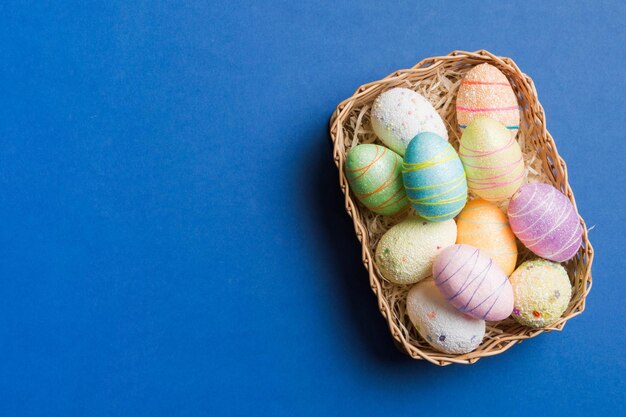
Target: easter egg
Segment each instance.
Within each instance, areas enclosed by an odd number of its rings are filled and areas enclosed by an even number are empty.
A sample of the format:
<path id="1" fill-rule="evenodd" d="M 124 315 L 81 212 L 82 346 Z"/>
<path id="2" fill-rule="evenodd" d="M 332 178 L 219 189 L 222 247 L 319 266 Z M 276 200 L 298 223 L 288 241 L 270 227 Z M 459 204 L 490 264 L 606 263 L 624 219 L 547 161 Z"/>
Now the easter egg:
<path id="1" fill-rule="evenodd" d="M 454 217 L 460 212 L 467 200 L 467 186 L 465 174 L 462 164 L 454 148 L 443 138 L 433 132 L 425 132 L 419 134 L 410 142 L 405 154 L 402 169 L 404 183 L 409 201 L 418 214 L 426 220 L 436 222 L 445 221 Z"/>
<path id="2" fill-rule="evenodd" d="M 524 163 L 520 146 L 501 123 L 489 118 L 481 118 L 473 121 L 468 125 L 463 134 L 460 142 L 459 155 L 466 172 L 468 189 L 487 201 L 497 201 L 506 199 L 513 195 L 522 184 L 525 172 Z"/>
<path id="3" fill-rule="evenodd" d="M 457 218 L 457 243 L 470 245 L 479 249 L 491 257 L 506 275 L 510 275 L 515 268 L 518 252 L 515 237 L 509 225 L 507 217 L 499 207 L 482 199 L 476 199 L 468 202 Z"/>
<path id="4" fill-rule="evenodd" d="M 374 101 L 371 112 L 371 122 L 373 130 L 384 144 L 399 154 L 404 156 L 405 150 L 412 138 L 419 133 L 426 131 L 434 132 L 447 140 L 448 134 L 444 122 L 429 101 L 418 93 L 407 88 L 398 87 L 387 91 L 379 95 Z"/>
<path id="5" fill-rule="evenodd" d="M 491 118 L 503 124 L 513 138 L 519 129 L 520 116 L 518 103 L 514 92 L 506 76 L 494 66 L 485 63 L 476 66 L 466 74 L 461 82 L 457 95 L 456 110 L 458 125 L 461 130 L 465 129 L 474 119 L 486 117 Z"/>
<path id="6" fill-rule="evenodd" d="M 557 262 L 562 262 L 570 259 L 575 256 L 582 242 L 582 230 L 577 212 L 567 197 L 551 185 L 538 183 L 524 185 L 513 197 L 508 205 L 508 216 L 510 225 L 513 232 L 525 246 L 538 256 Z"/>
<path id="7" fill-rule="evenodd" d="M 568 306 L 571 296 L 572 287 L 566 271 L 560 264 L 541 259 L 523 262 L 511 275 L 510 280 L 514 294 L 514 300 L 513 318 L 521 324 L 532 327 L 542 327 L 551 325 L 559 319 Z"/>
<path id="8" fill-rule="evenodd" d="M 357 199 L 373 212 L 384 215 L 395 215 L 407 209 L 409 204 L 404 188 L 401 173 L 402 157 L 385 147 L 372 144 L 361 144 L 351 149 L 348 153 L 346 159 L 346 177 Z"/>
<path id="9" fill-rule="evenodd" d="M 433 223 L 427 222 L 420 218 L 411 216 L 388 230 L 381 238 L 376 248 L 375 255 L 375 261 L 384 278 L 392 282 L 400 284 L 412 284 L 430 276 L 433 262 L 436 256 L 442 249 L 454 244 L 457 230 L 455 222 L 451 219 L 445 222 Z"/>
<path id="10" fill-rule="evenodd" d="M 468 316 L 460 312 L 447 302 L 432 281 L 428 280 L 420 283 L 412 287 L 408 294 L 406 305 L 407 314 L 420 335 L 435 349 L 442 352 L 456 354 L 461 354 L 470 352 L 477 348 L 485 336 L 485 321 Z"/>
<path id="11" fill-rule="evenodd" d="M 433 277 L 443 296 L 454 306 L 459 310 L 474 317 L 489 321 L 493 321 L 505 319 L 511 314 L 513 307 L 513 292 L 507 276 L 488 255 L 477 248 L 463 244 L 457 244 L 446 248 L 438 255 L 433 264 Z"/>

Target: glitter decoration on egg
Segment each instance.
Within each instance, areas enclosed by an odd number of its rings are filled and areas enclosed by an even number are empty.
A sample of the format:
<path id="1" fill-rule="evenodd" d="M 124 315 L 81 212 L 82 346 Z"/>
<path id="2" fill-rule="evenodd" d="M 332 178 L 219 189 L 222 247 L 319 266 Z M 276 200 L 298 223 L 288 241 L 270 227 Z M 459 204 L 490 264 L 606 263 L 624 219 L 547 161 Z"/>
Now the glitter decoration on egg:
<path id="1" fill-rule="evenodd" d="M 410 289 L 407 297 L 406 310 L 410 320 L 420 335 L 435 349 L 442 352 L 457 354 L 467 353 L 476 349 L 484 338 L 486 326 L 484 320 L 469 317 L 460 312 L 444 299 L 440 292 L 432 281 L 428 280 L 417 284 Z"/>
<path id="2" fill-rule="evenodd" d="M 416 135 L 407 147 L 402 166 L 403 179 L 408 199 L 417 213 L 426 220 L 433 222 L 445 221 L 454 217 L 462 210 L 467 200 L 467 183 L 463 166 L 454 148 L 445 140 L 437 134 L 430 132 L 426 132 Z"/>
<path id="3" fill-rule="evenodd" d="M 432 223 L 415 216 L 411 216 L 389 229 L 381 238 L 377 245 L 375 252 L 375 262 L 382 274 L 388 281 L 398 284 L 413 284 L 429 276 L 432 268 L 432 264 L 440 248 L 449 246 L 455 243 L 457 232 L 456 224 L 453 219 L 442 222 Z"/>
<path id="4" fill-rule="evenodd" d="M 512 317 L 521 324 L 531 327 L 538 328 L 553 325 L 565 311 L 571 298 L 572 287 L 566 271 L 560 264 L 542 259 L 523 262 L 513 273 L 510 278 L 514 296 L 514 308 Z"/>
<path id="5" fill-rule="evenodd" d="M 500 70 L 489 64 L 485 63 L 476 66 L 466 74 L 461 82 L 457 95 L 456 110 L 458 126 L 462 132 L 473 120 L 484 117 L 489 117 L 503 124 L 511 136 L 515 137 L 519 129 L 520 117 L 519 107 L 516 96 L 507 77 Z"/>
<path id="6" fill-rule="evenodd" d="M 444 249 L 437 257 L 433 265 L 433 276 L 435 283 L 447 301 L 461 312 L 473 317 L 489 321 L 503 320 L 509 316 L 513 309 L 513 292 L 507 276 L 488 255 L 477 248 L 463 244 L 457 244 Z"/>
<path id="7" fill-rule="evenodd" d="M 383 143 L 397 153 L 403 156 L 409 143 L 417 134 L 427 131 L 434 132 L 448 141 L 448 132 L 442 119 L 428 100 L 418 93 L 407 88 L 397 87 L 382 93 L 375 99 L 371 111 L 371 124 L 375 133 Z"/>
<path id="8" fill-rule="evenodd" d="M 480 118 L 472 121 L 464 131 L 460 141 L 459 156 L 463 164 L 467 177 L 467 183 L 469 190 L 487 201 L 499 201 L 511 197 L 519 188 L 523 182 L 525 174 L 525 168 L 521 149 L 515 138 L 511 137 L 505 127 L 499 122 L 489 118 Z"/>
<path id="9" fill-rule="evenodd" d="M 510 201 L 508 208 L 508 216 L 510 225 L 513 232 L 525 246 L 538 256 L 556 262 L 566 261 L 575 256 L 582 243 L 582 230 L 576 209 L 566 196 L 554 187 L 550 185 L 541 183 L 523 185 Z"/>
<path id="10" fill-rule="evenodd" d="M 382 146 L 371 144 L 361 144 L 351 149 L 347 154 L 345 167 L 346 175 L 351 188 L 358 200 L 370 210 L 380 215 L 396 215 L 407 210 L 409 206 L 403 184 L 401 171 L 402 159 L 398 154 Z"/>
<path id="11" fill-rule="evenodd" d="M 470 245 L 482 250 L 494 260 L 507 276 L 514 272 L 518 253 L 515 236 L 510 228 L 506 214 L 497 206 L 482 199 L 476 199 L 468 202 L 457 218 L 457 243 Z"/>

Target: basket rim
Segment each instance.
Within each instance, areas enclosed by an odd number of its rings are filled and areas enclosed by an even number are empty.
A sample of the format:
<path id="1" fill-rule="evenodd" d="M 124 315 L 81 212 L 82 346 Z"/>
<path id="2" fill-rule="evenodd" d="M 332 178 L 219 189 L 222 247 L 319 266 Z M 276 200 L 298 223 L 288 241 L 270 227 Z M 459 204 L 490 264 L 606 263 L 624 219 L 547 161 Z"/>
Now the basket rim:
<path id="1" fill-rule="evenodd" d="M 538 98 L 537 92 L 531 77 L 522 72 L 511 58 L 494 55 L 486 50 L 482 49 L 472 52 L 455 50 L 446 55 L 425 58 L 410 68 L 397 70 L 379 80 L 367 83 L 358 87 L 352 95 L 339 103 L 329 119 L 330 136 L 333 143 L 333 157 L 339 172 L 340 187 L 344 194 L 346 211 L 352 219 L 356 235 L 362 246 L 362 261 L 369 275 L 370 286 L 378 301 L 379 310 L 386 320 L 392 336 L 397 347 L 413 359 L 425 360 L 436 365 L 443 366 L 454 363 L 461 364 L 474 364 L 483 357 L 493 356 L 504 352 L 522 341 L 553 330 L 561 331 L 568 320 L 584 312 L 587 297 L 592 287 L 592 277 L 591 270 L 594 256 L 593 247 L 588 238 L 588 230 L 583 218 L 579 215 L 583 234 L 584 251 L 586 256 L 583 281 L 584 289 L 580 300 L 570 314 L 562 317 L 555 323 L 550 326 L 534 329 L 527 328 L 524 334 L 506 336 L 487 343 L 488 347 L 492 345 L 502 345 L 495 351 L 482 351 L 478 356 L 475 352 L 459 355 L 453 355 L 441 353 L 434 357 L 408 342 L 393 319 L 393 312 L 383 294 L 370 249 L 366 243 L 368 230 L 360 221 L 357 206 L 350 193 L 350 189 L 342 169 L 344 156 L 344 150 L 338 147 L 338 136 L 344 120 L 350 113 L 356 101 L 385 84 L 390 84 L 417 72 L 435 69 L 447 61 L 471 58 L 507 66 L 513 69 L 531 93 L 538 109 L 538 119 L 535 120 L 542 129 L 541 133 L 552 148 L 556 157 L 554 164 L 558 166 L 563 177 L 564 193 L 578 211 L 573 192 L 569 184 L 566 163 L 559 155 L 556 144 L 546 128 L 545 112 Z"/>

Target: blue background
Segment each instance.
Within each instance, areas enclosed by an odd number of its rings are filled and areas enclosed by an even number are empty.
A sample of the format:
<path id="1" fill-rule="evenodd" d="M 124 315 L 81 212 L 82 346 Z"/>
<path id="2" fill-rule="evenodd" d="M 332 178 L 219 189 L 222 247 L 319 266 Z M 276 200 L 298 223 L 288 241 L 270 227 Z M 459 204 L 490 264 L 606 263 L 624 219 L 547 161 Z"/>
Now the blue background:
<path id="1" fill-rule="evenodd" d="M 624 306 L 626 257 L 624 253 L 624 189 L 625 6 L 623 2 L 470 2 L 433 6 L 411 0 L 390 4 L 362 0 L 350 2 L 229 2 L 217 1 L 3 2 L 0 6 L 0 298 L 0 416 L 382 415 L 484 415 L 487 410 L 506 416 L 623 414 L 626 407 Z M 548 126 L 568 164 L 571 183 L 595 247 L 594 282 L 585 313 L 569 322 L 563 332 L 545 335 L 473 365 L 441 368 L 409 359 L 396 351 L 368 286 L 358 244 L 343 206 L 326 128 L 335 105 L 361 85 L 430 56 L 483 48 L 515 59 L 521 69 L 533 77 L 548 118 Z"/>

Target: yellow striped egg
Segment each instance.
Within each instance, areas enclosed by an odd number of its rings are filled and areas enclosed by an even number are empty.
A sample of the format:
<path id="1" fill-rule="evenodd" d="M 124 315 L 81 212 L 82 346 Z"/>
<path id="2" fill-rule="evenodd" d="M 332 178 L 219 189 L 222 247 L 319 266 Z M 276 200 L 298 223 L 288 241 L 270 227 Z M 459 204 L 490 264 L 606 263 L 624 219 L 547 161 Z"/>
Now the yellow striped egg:
<path id="1" fill-rule="evenodd" d="M 459 128 L 463 130 L 475 119 L 483 117 L 489 117 L 502 123 L 514 138 L 519 128 L 520 116 L 518 103 L 514 92 L 506 76 L 494 66 L 484 63 L 475 67 L 465 75 L 458 90 L 456 106 L 457 118 Z"/>
<path id="2" fill-rule="evenodd" d="M 348 153 L 346 159 L 346 176 L 352 189 L 358 200 L 375 213 L 385 215 L 394 215 L 404 211 L 410 206 L 404 188 L 401 171 L 402 159 L 398 154 L 382 146 L 371 144 L 361 144 L 351 149 Z"/>
<path id="3" fill-rule="evenodd" d="M 507 217 L 503 211 L 495 205 L 482 199 L 476 199 L 468 202 L 457 218 L 457 243 L 470 245 L 483 251 L 494 260 L 507 276 L 514 271 L 518 255 L 515 237 L 509 225 Z"/>
<path id="4" fill-rule="evenodd" d="M 465 170 L 468 188 L 479 197 L 489 201 L 498 201 L 506 199 L 512 196 L 522 184 L 525 173 L 524 163 L 520 146 L 501 123 L 489 118 L 481 118 L 473 121 L 468 125 L 463 134 L 460 142 L 459 155 Z"/>

